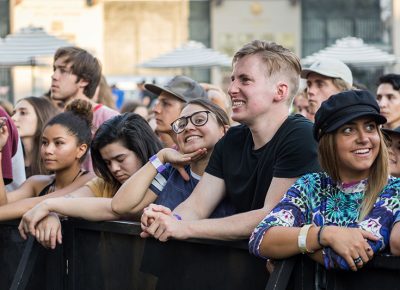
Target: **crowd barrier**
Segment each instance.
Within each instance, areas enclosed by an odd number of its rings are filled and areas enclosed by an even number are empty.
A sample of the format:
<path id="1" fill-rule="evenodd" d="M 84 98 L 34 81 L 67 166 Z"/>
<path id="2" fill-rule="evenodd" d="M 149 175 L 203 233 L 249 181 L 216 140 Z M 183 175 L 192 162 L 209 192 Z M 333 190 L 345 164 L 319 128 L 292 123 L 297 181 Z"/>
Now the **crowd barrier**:
<path id="1" fill-rule="evenodd" d="M 158 289 L 265 289 L 268 277 L 265 268 L 265 262 L 248 254 L 246 241 L 234 242 L 223 242 L 203 240 L 193 240 L 186 242 L 171 240 L 164 244 L 152 239 L 140 239 L 140 224 L 120 221 L 102 222 L 92 222 L 71 219 L 63 222 L 63 244 L 54 250 L 46 250 L 34 240 L 23 241 L 19 236 L 17 229 L 18 221 L 0 223 L 0 289 L 61 289 Z"/>
<path id="2" fill-rule="evenodd" d="M 274 271 L 269 278 L 264 261 L 250 255 L 247 250 L 247 241 L 227 242 L 206 240 L 172 241 L 162 243 L 152 239 L 143 239 L 139 237 L 140 227 L 139 223 L 121 221 L 99 222 L 91 222 L 74 219 L 63 221 L 63 244 L 54 250 L 43 249 L 32 237 L 26 241 L 21 239 L 17 230 L 18 221 L 0 222 L 0 290 L 45 289 L 65 290 L 88 289 L 138 289 L 142 290 L 159 289 L 183 290 L 226 289 L 282 290 L 287 289 L 327 289 L 331 290 L 354 289 L 400 289 L 400 258 L 386 255 L 378 255 L 359 272 L 327 271 L 303 255 L 277 262 Z"/>

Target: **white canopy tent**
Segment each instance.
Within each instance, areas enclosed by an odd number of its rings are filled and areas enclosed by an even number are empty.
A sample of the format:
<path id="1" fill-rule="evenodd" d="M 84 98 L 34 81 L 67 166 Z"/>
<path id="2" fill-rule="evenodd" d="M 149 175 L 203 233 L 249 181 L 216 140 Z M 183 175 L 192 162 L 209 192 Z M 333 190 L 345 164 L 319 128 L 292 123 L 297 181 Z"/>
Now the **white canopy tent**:
<path id="1" fill-rule="evenodd" d="M 148 68 L 200 68 L 223 67 L 231 67 L 231 58 L 224 54 L 212 49 L 206 47 L 202 43 L 194 41 L 189 41 L 189 42 L 176 49 L 155 58 L 139 64 L 139 67 Z"/>
<path id="2" fill-rule="evenodd" d="M 320 58 L 333 58 L 338 59 L 349 65 L 356 67 L 377 67 L 397 64 L 396 63 L 400 61 L 393 55 L 371 45 L 365 44 L 361 38 L 351 37 L 347 37 L 336 40 L 336 43 L 302 59 L 302 64 L 309 65 Z"/>
<path id="3" fill-rule="evenodd" d="M 28 83 L 24 77 L 24 81 L 18 78 L 12 80 L 14 87 L 18 87 L 18 89 L 25 92 L 24 94 L 35 94 L 37 89 L 36 86 L 36 72 L 35 67 L 49 67 L 52 63 L 52 58 L 56 50 L 60 47 L 67 46 L 71 46 L 72 44 L 65 40 L 56 37 L 45 32 L 42 28 L 29 26 L 29 27 L 23 28 L 12 34 L 7 35 L 5 38 L 0 38 L 0 68 L 6 68 L 21 67 L 13 71 L 16 73 L 20 73 L 28 69 L 25 67 L 30 67 L 30 76 L 31 80 L 30 85 L 30 93 L 28 92 Z M 19 85 L 15 85 L 17 81 Z"/>
<path id="4" fill-rule="evenodd" d="M 58 38 L 45 32 L 42 28 L 34 27 L 25 27 L 13 34 L 8 35 L 2 39 L 0 38 L 0 67 L 27 66 L 48 65 L 44 60 L 44 59 L 52 56 L 59 47 L 72 45 L 68 41 Z"/>

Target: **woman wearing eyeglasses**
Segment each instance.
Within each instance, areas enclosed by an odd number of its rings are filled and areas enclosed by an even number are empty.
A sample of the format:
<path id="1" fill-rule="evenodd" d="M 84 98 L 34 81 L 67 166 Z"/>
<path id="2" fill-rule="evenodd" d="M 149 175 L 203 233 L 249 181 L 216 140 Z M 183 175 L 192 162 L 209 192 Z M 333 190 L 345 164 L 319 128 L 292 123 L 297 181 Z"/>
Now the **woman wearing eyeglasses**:
<path id="1" fill-rule="evenodd" d="M 203 174 L 215 145 L 229 127 L 229 119 L 225 112 L 220 108 L 207 100 L 196 99 L 189 102 L 183 109 L 179 118 L 171 124 L 173 130 L 177 135 L 178 145 L 182 153 L 170 148 L 164 148 L 150 158 L 149 162 L 138 171 L 123 184 L 112 200 L 112 210 L 119 214 L 135 211 L 139 212 L 152 202 L 168 207 L 172 210 L 189 196 Z M 233 214 L 233 207 L 225 200 L 214 210 L 213 217 L 220 217 Z M 155 177 L 155 182 L 151 183 Z"/>

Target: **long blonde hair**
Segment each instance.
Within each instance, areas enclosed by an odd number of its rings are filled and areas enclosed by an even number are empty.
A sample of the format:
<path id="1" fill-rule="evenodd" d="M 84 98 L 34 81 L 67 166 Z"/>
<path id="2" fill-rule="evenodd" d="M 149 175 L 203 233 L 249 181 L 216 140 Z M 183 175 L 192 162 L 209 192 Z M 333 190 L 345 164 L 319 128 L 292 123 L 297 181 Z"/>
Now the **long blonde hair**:
<path id="1" fill-rule="evenodd" d="M 380 139 L 380 145 L 378 154 L 369 171 L 368 182 L 367 188 L 361 207 L 359 216 L 359 220 L 363 220 L 367 214 L 371 211 L 376 200 L 379 194 L 387 184 L 389 172 L 388 165 L 388 150 L 382 132 L 377 128 Z M 330 177 L 337 182 L 341 182 L 339 172 L 339 161 L 336 147 L 335 136 L 336 132 L 326 134 L 322 136 L 319 142 L 318 153 L 319 162 L 323 170 L 327 172 Z"/>

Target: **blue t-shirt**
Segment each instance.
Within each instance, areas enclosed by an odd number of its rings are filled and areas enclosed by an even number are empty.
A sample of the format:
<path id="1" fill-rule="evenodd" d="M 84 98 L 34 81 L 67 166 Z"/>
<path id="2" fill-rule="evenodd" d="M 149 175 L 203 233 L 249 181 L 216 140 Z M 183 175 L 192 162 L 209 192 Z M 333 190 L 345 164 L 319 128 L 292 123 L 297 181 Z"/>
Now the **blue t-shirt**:
<path id="1" fill-rule="evenodd" d="M 399 213 L 400 203 L 399 197 L 400 187 L 400 178 L 390 177 L 387 184 L 378 196 L 373 208 L 362 221 L 358 220 L 360 209 L 364 196 L 367 179 L 349 188 L 336 183 L 324 172 L 305 175 L 299 179 L 287 192 L 275 208 L 263 220 L 255 229 L 249 241 L 249 252 L 261 257 L 259 248 L 265 233 L 268 229 L 274 226 L 300 227 L 306 224 L 313 224 L 317 226 L 330 225 L 345 227 L 360 228 L 371 233 L 380 238 L 378 241 L 367 241 L 375 253 L 382 250 L 388 245 L 390 232 L 393 224 Z M 333 251 L 331 247 L 325 247 L 323 256 L 325 267 L 329 269 L 337 267 L 344 269 L 350 268 L 344 259 Z"/>
<path id="2" fill-rule="evenodd" d="M 199 181 L 201 177 L 190 170 L 190 166 L 186 166 L 185 169 L 190 178 L 189 181 L 185 181 L 177 170 L 169 164 L 166 164 L 166 169 L 162 173 L 157 175 L 150 186 L 150 188 L 158 197 L 155 202 L 156 203 L 167 207 L 173 210 L 181 203 L 188 198 Z M 211 215 L 210 217 L 223 217 L 231 215 L 235 213 L 233 206 L 226 197 L 217 207 Z"/>

